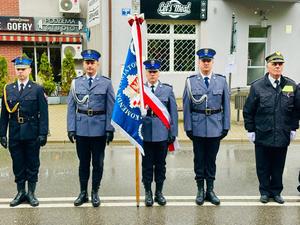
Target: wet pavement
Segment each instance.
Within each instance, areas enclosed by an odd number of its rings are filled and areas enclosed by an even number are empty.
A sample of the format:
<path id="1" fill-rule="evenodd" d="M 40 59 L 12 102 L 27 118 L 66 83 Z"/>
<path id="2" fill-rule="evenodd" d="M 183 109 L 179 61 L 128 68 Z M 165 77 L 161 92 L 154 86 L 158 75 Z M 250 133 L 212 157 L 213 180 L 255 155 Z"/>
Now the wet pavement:
<path id="1" fill-rule="evenodd" d="M 40 207 L 32 208 L 25 204 L 15 208 L 9 208 L 8 203 L 15 194 L 15 186 L 11 166 L 11 160 L 7 151 L 1 148 L 0 153 L 0 224 L 81 224 L 194 224 L 229 225 L 242 224 L 253 224 L 257 225 L 268 224 L 300 225 L 300 195 L 296 188 L 298 184 L 297 178 L 300 167 L 300 144 L 292 144 L 289 148 L 284 175 L 284 190 L 282 194 L 286 200 L 286 204 L 282 205 L 272 202 L 265 205 L 259 203 L 258 183 L 256 177 L 253 145 L 245 143 L 225 142 L 221 146 L 217 161 L 217 177 L 215 191 L 221 198 L 221 206 L 213 206 L 209 203 L 205 203 L 204 206 L 196 206 L 194 202 L 196 191 L 196 185 L 194 179 L 192 145 L 185 141 L 180 151 L 174 154 L 169 154 L 167 160 L 167 179 L 165 183 L 164 193 L 167 197 L 168 203 L 166 207 L 159 207 L 145 208 L 142 199 L 139 209 L 135 205 L 135 155 L 133 146 L 126 146 L 114 145 L 107 147 L 106 152 L 104 174 L 100 190 L 100 195 L 103 204 L 98 208 L 93 208 L 90 203 L 78 208 L 73 207 L 73 201 L 79 192 L 78 175 L 78 162 L 74 145 L 67 143 L 52 143 L 41 149 L 41 164 L 37 195 L 40 200 Z M 140 195 L 144 195 L 142 186 Z"/>

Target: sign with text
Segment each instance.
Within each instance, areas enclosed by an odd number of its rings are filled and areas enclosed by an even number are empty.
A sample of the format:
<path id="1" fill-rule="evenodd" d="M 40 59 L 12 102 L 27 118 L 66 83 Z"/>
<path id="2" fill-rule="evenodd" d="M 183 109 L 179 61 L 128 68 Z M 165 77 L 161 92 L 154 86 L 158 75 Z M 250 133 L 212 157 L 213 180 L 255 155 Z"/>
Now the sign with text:
<path id="1" fill-rule="evenodd" d="M 208 0 L 150 0 L 152 1 L 146 0 L 141 0 L 141 13 L 145 13 L 145 19 L 165 19 L 170 20 L 174 19 L 179 20 L 207 20 L 207 8 Z"/>
<path id="2" fill-rule="evenodd" d="M 77 18 L 73 18 L 53 17 L 44 17 L 46 18 L 36 17 L 38 18 L 34 18 L 35 24 L 35 31 L 48 32 L 73 32 L 77 33 L 84 32 L 84 28 L 86 27 L 86 23 L 85 19 Z"/>
<path id="3" fill-rule="evenodd" d="M 98 24 L 100 24 L 100 1 L 98 0 L 88 0 L 88 4 L 87 21 L 87 25 L 89 28 Z"/>
<path id="4" fill-rule="evenodd" d="M 16 32 L 14 31 L 23 32 L 30 32 L 34 31 L 34 22 L 33 17 L 0 17 L 0 31 L 11 31 Z"/>

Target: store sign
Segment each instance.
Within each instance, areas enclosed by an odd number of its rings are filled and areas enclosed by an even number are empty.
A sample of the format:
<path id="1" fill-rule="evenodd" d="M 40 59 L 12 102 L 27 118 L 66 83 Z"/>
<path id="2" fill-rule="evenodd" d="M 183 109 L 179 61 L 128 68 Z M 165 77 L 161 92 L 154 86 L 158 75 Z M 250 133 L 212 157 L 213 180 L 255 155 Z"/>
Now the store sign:
<path id="1" fill-rule="evenodd" d="M 98 0 L 88 0 L 87 19 L 87 25 L 89 28 L 98 24 L 100 24 L 100 1 Z"/>
<path id="2" fill-rule="evenodd" d="M 34 31 L 34 28 L 33 17 L 0 17 L 0 31 L 10 31 L 27 32 Z"/>
<path id="3" fill-rule="evenodd" d="M 150 0 L 152 1 L 146 0 L 141 0 L 141 13 L 144 13 L 146 19 L 160 19 L 193 20 L 207 20 L 207 4 L 208 0 Z"/>
<path id="4" fill-rule="evenodd" d="M 77 33 L 84 32 L 86 25 L 85 19 L 73 18 L 53 17 L 47 17 L 43 18 L 38 17 L 34 18 L 35 24 L 35 31 L 48 32 L 73 32 Z"/>

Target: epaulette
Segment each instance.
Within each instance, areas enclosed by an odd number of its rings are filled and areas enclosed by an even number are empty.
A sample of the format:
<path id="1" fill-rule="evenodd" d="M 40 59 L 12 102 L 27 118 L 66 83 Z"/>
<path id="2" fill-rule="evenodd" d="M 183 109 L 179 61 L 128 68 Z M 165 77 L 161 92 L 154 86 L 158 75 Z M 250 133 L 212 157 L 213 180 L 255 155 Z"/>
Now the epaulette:
<path id="1" fill-rule="evenodd" d="M 215 74 L 213 75 L 219 76 L 225 78 L 226 78 L 226 76 L 219 74 Z"/>
<path id="2" fill-rule="evenodd" d="M 259 78 L 258 78 L 250 83 L 250 85 L 251 85 L 262 79 L 263 77 Z"/>
<path id="3" fill-rule="evenodd" d="M 111 78 L 101 75 L 101 77 L 105 78 L 109 80 L 111 80 Z"/>
<path id="4" fill-rule="evenodd" d="M 73 79 L 76 79 L 81 78 L 85 76 L 86 75 L 80 75 L 82 76 L 78 76 Z"/>
<path id="5" fill-rule="evenodd" d="M 173 86 L 167 83 L 162 83 L 162 85 L 168 86 L 172 88 L 173 88 Z"/>
<path id="6" fill-rule="evenodd" d="M 197 76 L 198 75 L 190 75 L 192 76 L 188 76 L 187 79 L 190 78 Z"/>

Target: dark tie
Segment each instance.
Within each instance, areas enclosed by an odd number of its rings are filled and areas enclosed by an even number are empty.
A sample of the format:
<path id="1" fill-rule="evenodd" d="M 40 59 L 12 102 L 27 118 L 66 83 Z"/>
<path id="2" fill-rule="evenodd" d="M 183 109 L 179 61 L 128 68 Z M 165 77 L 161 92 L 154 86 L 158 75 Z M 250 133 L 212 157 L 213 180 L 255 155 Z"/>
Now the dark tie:
<path id="1" fill-rule="evenodd" d="M 22 82 L 20 85 L 20 90 L 19 91 L 20 95 L 21 95 L 24 89 L 24 84 Z"/>
<path id="2" fill-rule="evenodd" d="M 278 90 L 279 88 L 279 80 L 275 80 L 274 82 L 275 84 L 275 89 Z"/>
<path id="3" fill-rule="evenodd" d="M 89 79 L 89 87 L 91 87 L 93 79 L 91 76 Z"/>
<path id="4" fill-rule="evenodd" d="M 208 89 L 209 85 L 209 77 L 204 77 L 204 81 Z"/>
<path id="5" fill-rule="evenodd" d="M 156 86 L 152 85 L 151 88 L 152 93 L 154 93 L 154 87 Z"/>

